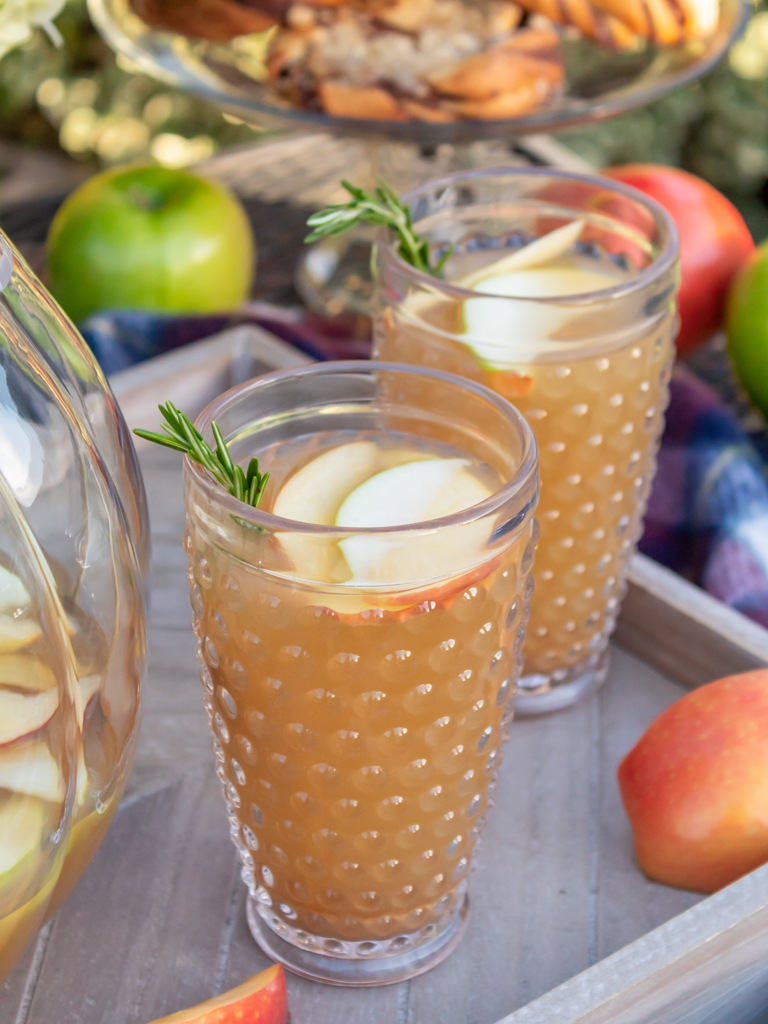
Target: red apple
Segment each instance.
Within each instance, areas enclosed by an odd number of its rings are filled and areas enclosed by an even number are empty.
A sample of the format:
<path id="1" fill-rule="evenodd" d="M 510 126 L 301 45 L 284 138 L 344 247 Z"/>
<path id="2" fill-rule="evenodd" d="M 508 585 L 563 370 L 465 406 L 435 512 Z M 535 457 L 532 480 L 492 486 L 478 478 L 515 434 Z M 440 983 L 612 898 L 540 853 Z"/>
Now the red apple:
<path id="1" fill-rule="evenodd" d="M 659 716 L 618 767 L 618 781 L 624 805 L 634 831 L 635 849 L 641 866 L 648 877 L 671 886 L 704 893 L 712 893 L 768 861 L 768 669 L 760 669 L 716 681 L 684 696 Z"/>
<path id="2" fill-rule="evenodd" d="M 676 168 L 649 164 L 631 164 L 603 170 L 604 175 L 634 187 L 653 198 L 670 213 L 677 226 L 680 238 L 681 284 L 678 298 L 681 326 L 677 341 L 678 353 L 685 355 L 707 340 L 722 327 L 725 302 L 731 281 L 754 248 L 754 243 L 744 219 L 734 205 L 711 185 L 690 173 Z"/>
<path id="3" fill-rule="evenodd" d="M 276 965 L 253 977 L 241 985 L 217 997 L 186 1010 L 181 1011 L 153 1022 L 153 1024 L 285 1024 L 287 1017 L 287 997 L 284 973 L 282 965 Z"/>

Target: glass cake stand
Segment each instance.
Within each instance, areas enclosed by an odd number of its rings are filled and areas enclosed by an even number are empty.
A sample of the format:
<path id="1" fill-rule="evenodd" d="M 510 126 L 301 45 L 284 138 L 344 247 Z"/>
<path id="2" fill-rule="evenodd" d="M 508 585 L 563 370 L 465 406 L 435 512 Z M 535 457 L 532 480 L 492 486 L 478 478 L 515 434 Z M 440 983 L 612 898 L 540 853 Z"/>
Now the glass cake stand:
<path id="1" fill-rule="evenodd" d="M 131 60 L 140 70 L 177 88 L 197 94 L 241 118 L 265 127 L 321 132 L 377 140 L 395 140 L 430 147 L 556 131 L 566 127 L 608 118 L 651 102 L 701 77 L 723 57 L 746 24 L 750 6 L 741 0 L 721 0 L 721 15 L 717 31 L 706 41 L 662 49 L 649 45 L 638 53 L 613 52 L 563 31 L 562 45 L 566 74 L 566 88 L 560 97 L 533 113 L 515 119 L 442 123 L 378 121 L 336 117 L 295 107 L 274 93 L 264 79 L 263 36 L 241 36 L 225 44 L 196 40 L 150 28 L 133 13 L 127 0 L 87 0 L 92 20 L 111 47 Z"/>
<path id="2" fill-rule="evenodd" d="M 706 41 L 665 49 L 649 45 L 639 52 L 621 53 L 605 49 L 566 30 L 561 33 L 567 86 L 558 98 L 530 115 L 513 119 L 443 123 L 403 122 L 341 118 L 292 106 L 266 83 L 264 64 L 266 33 L 238 37 L 225 44 L 193 39 L 150 28 L 133 13 L 128 0 L 87 0 L 92 19 L 110 46 L 146 73 L 171 85 L 209 100 L 228 113 L 264 128 L 352 137 L 367 141 L 368 181 L 356 178 L 357 185 L 370 186 L 379 174 L 402 193 L 430 178 L 469 166 L 486 166 L 489 140 L 512 140 L 605 119 L 651 102 L 696 80 L 712 68 L 727 52 L 746 24 L 750 9 L 745 0 L 722 0 L 718 30 Z M 320 315 L 367 314 L 371 290 L 369 266 L 370 234 L 363 229 L 338 238 L 331 238 L 309 247 L 296 272 L 296 286 L 306 305 Z M 508 148 L 502 154 L 502 161 L 512 161 Z M 499 166 L 499 152 L 495 154 L 492 166 Z"/>

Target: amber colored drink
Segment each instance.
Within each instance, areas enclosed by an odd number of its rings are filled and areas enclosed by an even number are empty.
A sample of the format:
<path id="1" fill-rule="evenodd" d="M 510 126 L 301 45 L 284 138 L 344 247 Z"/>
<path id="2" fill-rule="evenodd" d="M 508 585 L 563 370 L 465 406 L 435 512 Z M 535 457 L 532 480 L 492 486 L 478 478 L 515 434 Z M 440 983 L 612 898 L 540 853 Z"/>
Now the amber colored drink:
<path id="1" fill-rule="evenodd" d="M 329 364 L 254 382 L 249 391 L 205 415 L 222 423 L 233 406 L 227 437 L 246 411 L 264 416 L 265 427 L 251 425 L 230 443 L 247 458 L 256 453 L 273 475 L 264 505 L 247 522 L 218 495 L 202 495 L 203 476 L 187 467 L 189 526 L 186 541 L 202 678 L 233 835 L 250 893 L 250 923 L 258 942 L 303 974 L 349 984 L 370 983 L 413 975 L 442 959 L 459 939 L 466 912 L 467 876 L 512 715 L 512 693 L 519 668 L 532 555 L 535 454 L 522 420 L 482 389 L 467 391 L 457 422 L 447 426 L 438 411 L 443 400 L 460 396 L 461 383 L 441 374 L 413 374 L 401 368 L 361 369 L 359 364 Z M 353 530 L 293 523 L 272 514 L 284 485 L 320 456 L 346 445 L 348 466 L 360 445 L 371 445 L 374 469 L 431 459 L 462 459 L 469 477 L 490 496 L 486 503 L 427 525 Z M 270 393 L 304 398 L 306 426 L 294 420 L 295 436 L 271 439 Z M 349 567 L 317 553 L 344 550 Z M 370 394 L 363 406 L 356 389 Z M 498 434 L 481 434 L 495 423 Z M 396 390 L 400 404 L 388 404 Z"/>
<path id="2" fill-rule="evenodd" d="M 408 268 L 388 246 L 380 247 L 376 358 L 433 366 L 483 383 L 513 402 L 530 424 L 539 444 L 541 493 L 537 514 L 541 531 L 536 553 L 535 581 L 518 710 L 529 714 L 563 707 L 599 686 L 607 673 L 607 646 L 624 591 L 627 566 L 640 534 L 667 402 L 675 330 L 676 241 L 661 211 L 644 205 L 638 195 L 614 191 L 599 180 L 565 175 L 511 171 L 502 174 L 457 176 L 467 208 L 447 204 L 445 181 L 411 194 L 427 235 L 449 239 L 455 246 L 444 286 Z M 583 226 L 580 239 L 550 262 L 519 274 L 524 295 L 515 294 L 515 277 L 493 278 L 488 293 L 500 285 L 506 289 L 498 298 L 477 298 L 484 285 L 468 289 L 450 284 L 534 243 L 536 239 L 577 219 Z M 547 273 L 570 288 L 565 296 L 547 290 Z"/>

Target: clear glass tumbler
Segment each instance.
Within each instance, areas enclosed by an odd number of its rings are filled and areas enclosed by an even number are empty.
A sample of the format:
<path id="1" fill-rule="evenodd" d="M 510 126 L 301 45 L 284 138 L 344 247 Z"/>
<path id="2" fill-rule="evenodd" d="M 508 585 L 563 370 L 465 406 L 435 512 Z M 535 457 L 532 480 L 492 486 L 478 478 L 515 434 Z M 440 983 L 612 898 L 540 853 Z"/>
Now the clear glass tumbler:
<path id="1" fill-rule="evenodd" d="M 241 857 L 251 931 L 264 950 L 302 975 L 339 984 L 364 985 L 397 981 L 424 971 L 446 957 L 461 937 L 467 910 L 467 877 L 512 715 L 511 698 L 519 671 L 534 543 L 537 465 L 534 436 L 517 410 L 482 387 L 439 372 L 385 364 L 325 363 L 263 377 L 226 393 L 203 412 L 197 425 L 210 439 L 213 419 L 220 425 L 236 463 L 246 464 L 254 454 L 272 474 L 272 489 L 336 437 L 386 446 L 396 437 L 416 451 L 438 448 L 459 452 L 498 483 L 486 500 L 452 516 L 412 525 L 359 529 L 312 525 L 273 515 L 269 489 L 262 509 L 254 510 L 225 493 L 198 465 L 185 461 L 186 547 L 202 683 L 233 839 Z M 350 548 L 366 564 L 390 566 L 387 578 L 374 568 L 365 580 L 338 582 L 338 554 Z"/>
<path id="2" fill-rule="evenodd" d="M 0 982 L 41 922 L 52 914 L 78 881 L 101 841 L 116 810 L 129 773 L 138 735 L 145 641 L 143 568 L 149 552 L 145 499 L 135 455 L 125 424 L 103 375 L 83 340 L 4 236 L 0 239 Z"/>
<path id="3" fill-rule="evenodd" d="M 516 712 L 534 714 L 564 708 L 601 685 L 607 673 L 609 641 L 624 592 L 626 570 L 639 538 L 667 404 L 677 322 L 678 240 L 673 222 L 660 206 L 640 193 L 608 179 L 548 170 L 511 169 L 460 173 L 427 184 L 406 195 L 416 230 L 429 239 L 435 254 L 453 246 L 442 280 L 420 272 L 401 259 L 391 238 L 382 237 L 376 253 L 377 290 L 374 358 L 444 369 L 488 386 L 514 403 L 532 427 L 539 444 L 541 487 L 534 593 Z M 483 269 L 560 227 L 569 238 L 567 248 L 552 259 L 543 275 L 540 263 L 483 287 Z M 568 284 L 565 292 L 552 291 L 551 280 Z"/>

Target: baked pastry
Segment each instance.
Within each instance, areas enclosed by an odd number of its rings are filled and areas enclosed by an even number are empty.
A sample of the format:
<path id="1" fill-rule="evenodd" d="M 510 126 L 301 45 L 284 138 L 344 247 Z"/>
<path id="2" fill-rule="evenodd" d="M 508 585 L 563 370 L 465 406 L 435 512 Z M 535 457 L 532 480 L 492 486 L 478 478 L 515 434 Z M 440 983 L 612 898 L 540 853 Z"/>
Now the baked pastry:
<path id="1" fill-rule="evenodd" d="M 509 0 L 359 0 L 330 10 L 299 3 L 290 8 L 269 46 L 267 58 L 268 77 L 278 92 L 294 103 L 341 117 L 390 120 L 453 121 L 461 118 L 492 119 L 519 116 L 541 106 L 554 96 L 565 80 L 557 34 L 550 28 L 517 28 L 523 11 Z"/>
<path id="2" fill-rule="evenodd" d="M 650 40 L 661 46 L 672 46 L 707 37 L 715 31 L 719 16 L 719 0 L 518 0 L 527 11 L 540 13 L 556 23 L 575 26 L 586 37 L 628 48 L 642 40 Z"/>
<path id="3" fill-rule="evenodd" d="M 649 40 L 666 47 L 709 36 L 717 26 L 720 0 L 299 0 L 129 0 L 136 14 L 153 27 L 215 42 L 225 42 L 237 36 L 272 30 L 267 53 L 267 77 L 276 92 L 295 105 L 353 119 L 447 122 L 463 119 L 505 119 L 523 116 L 549 103 L 563 87 L 564 73 L 554 23 L 575 28 L 585 37 L 625 50 Z"/>

